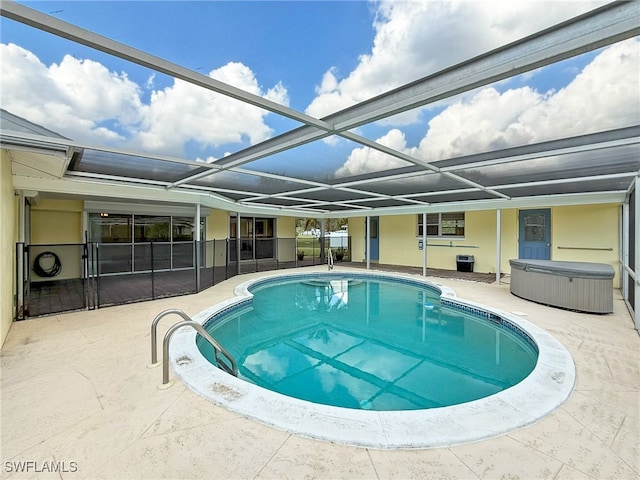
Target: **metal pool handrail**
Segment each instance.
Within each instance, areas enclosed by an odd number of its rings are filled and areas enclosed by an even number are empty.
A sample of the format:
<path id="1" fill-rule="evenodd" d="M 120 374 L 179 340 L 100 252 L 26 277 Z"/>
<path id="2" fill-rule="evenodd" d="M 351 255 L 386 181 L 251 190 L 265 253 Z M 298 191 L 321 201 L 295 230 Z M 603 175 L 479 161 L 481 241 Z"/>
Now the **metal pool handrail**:
<path id="1" fill-rule="evenodd" d="M 334 261 L 332 252 L 330 248 L 328 250 L 328 256 L 327 260 L 328 264 L 328 270 L 332 270 L 334 267 Z"/>
<path id="2" fill-rule="evenodd" d="M 158 366 L 159 364 L 157 357 L 157 326 L 160 320 L 167 315 L 174 314 L 178 315 L 184 319 L 182 320 L 188 321 L 192 320 L 186 313 L 179 309 L 174 308 L 163 311 L 156 316 L 152 322 L 151 327 L 151 362 L 150 367 Z"/>
<path id="3" fill-rule="evenodd" d="M 206 331 L 202 325 L 194 321 L 186 314 L 178 309 L 170 309 L 160 313 L 152 323 L 152 366 L 157 365 L 157 354 L 156 335 L 158 321 L 165 316 L 172 313 L 178 314 L 184 319 L 170 327 L 165 334 L 163 341 L 163 385 L 169 384 L 169 374 L 168 353 L 170 339 L 174 332 L 183 327 L 189 326 L 193 328 L 213 347 L 215 357 L 218 367 L 230 374 L 237 377 L 238 373 L 237 363 L 234 357 L 218 342 Z M 229 361 L 230 365 L 223 361 L 219 354 L 221 353 Z"/>

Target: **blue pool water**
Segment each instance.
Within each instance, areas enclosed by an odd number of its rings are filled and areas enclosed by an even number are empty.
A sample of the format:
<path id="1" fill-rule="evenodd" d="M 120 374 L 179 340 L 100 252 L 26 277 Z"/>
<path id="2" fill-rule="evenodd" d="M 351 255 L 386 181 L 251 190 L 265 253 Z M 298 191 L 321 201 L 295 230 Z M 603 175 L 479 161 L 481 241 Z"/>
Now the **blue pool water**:
<path id="1" fill-rule="evenodd" d="M 425 284 L 387 280 L 358 275 L 351 278 L 345 276 L 317 277 L 306 280 L 274 280 L 259 283 L 251 289 L 253 301 L 211 319 L 204 327 L 237 359 L 240 378 L 279 393 L 317 403 L 342 407 L 383 411 L 424 409 L 459 404 L 491 395 L 515 385 L 532 372 L 537 360 L 537 350 L 532 343 L 513 330 L 480 315 L 442 304 L 438 290 Z M 198 349 L 214 365 L 215 359 L 209 344 L 198 338 Z"/>

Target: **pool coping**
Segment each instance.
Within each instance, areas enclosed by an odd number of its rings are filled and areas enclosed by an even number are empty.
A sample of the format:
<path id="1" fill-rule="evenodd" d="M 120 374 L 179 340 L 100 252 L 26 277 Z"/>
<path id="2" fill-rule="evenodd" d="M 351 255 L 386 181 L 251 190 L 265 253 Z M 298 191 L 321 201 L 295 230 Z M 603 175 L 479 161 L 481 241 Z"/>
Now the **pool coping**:
<path id="1" fill-rule="evenodd" d="M 411 411 L 380 411 L 360 410 L 317 404 L 276 393 L 232 376 L 208 362 L 196 347 L 196 330 L 186 327 L 177 330 L 171 340 L 169 352 L 170 361 L 176 375 L 190 388 L 203 397 L 241 415 L 296 435 L 349 445 L 381 449 L 410 449 L 444 447 L 489 439 L 532 424 L 540 420 L 563 404 L 570 396 L 575 383 L 575 366 L 570 354 L 562 344 L 547 332 L 517 315 L 474 302 L 458 298 L 453 290 L 443 285 L 418 277 L 399 274 L 348 271 L 332 273 L 338 275 L 376 277 L 422 283 L 437 288 L 448 303 L 489 312 L 502 318 L 525 331 L 538 347 L 538 360 L 531 374 L 515 386 L 485 398 L 453 406 Z M 212 306 L 198 313 L 192 320 L 202 324 L 215 314 L 244 302 L 251 297 L 248 287 L 267 278 L 262 277 L 239 284 L 234 291 L 236 296 Z M 267 277 L 281 279 L 300 277 L 296 274 L 275 274 Z M 326 272 L 311 272 L 303 276 L 331 276 Z"/>

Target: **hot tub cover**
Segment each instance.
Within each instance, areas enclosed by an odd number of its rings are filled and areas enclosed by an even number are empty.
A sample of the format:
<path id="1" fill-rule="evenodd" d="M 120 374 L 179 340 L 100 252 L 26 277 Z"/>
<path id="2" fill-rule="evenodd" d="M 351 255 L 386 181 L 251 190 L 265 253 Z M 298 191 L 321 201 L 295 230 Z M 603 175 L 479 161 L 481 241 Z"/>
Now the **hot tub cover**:
<path id="1" fill-rule="evenodd" d="M 598 263 L 542 260 L 524 259 L 511 259 L 510 262 L 511 267 L 516 269 L 541 273 L 547 273 L 553 275 L 563 276 L 577 278 L 600 279 L 609 279 L 614 277 L 615 272 L 612 266 L 608 264 Z"/>

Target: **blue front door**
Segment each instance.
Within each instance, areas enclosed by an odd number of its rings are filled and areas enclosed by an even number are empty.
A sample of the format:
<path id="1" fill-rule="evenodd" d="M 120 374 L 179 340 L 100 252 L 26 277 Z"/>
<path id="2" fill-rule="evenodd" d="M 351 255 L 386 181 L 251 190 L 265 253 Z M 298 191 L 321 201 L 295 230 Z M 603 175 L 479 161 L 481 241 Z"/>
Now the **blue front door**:
<path id="1" fill-rule="evenodd" d="M 371 250 L 370 255 L 370 260 L 375 261 L 379 260 L 379 217 L 370 217 L 369 221 L 370 223 L 370 246 Z"/>
<path id="2" fill-rule="evenodd" d="M 550 209 L 538 209 L 534 210 L 521 210 L 519 213 L 519 259 L 529 259 L 550 260 L 550 255 L 551 240 L 550 233 Z"/>

